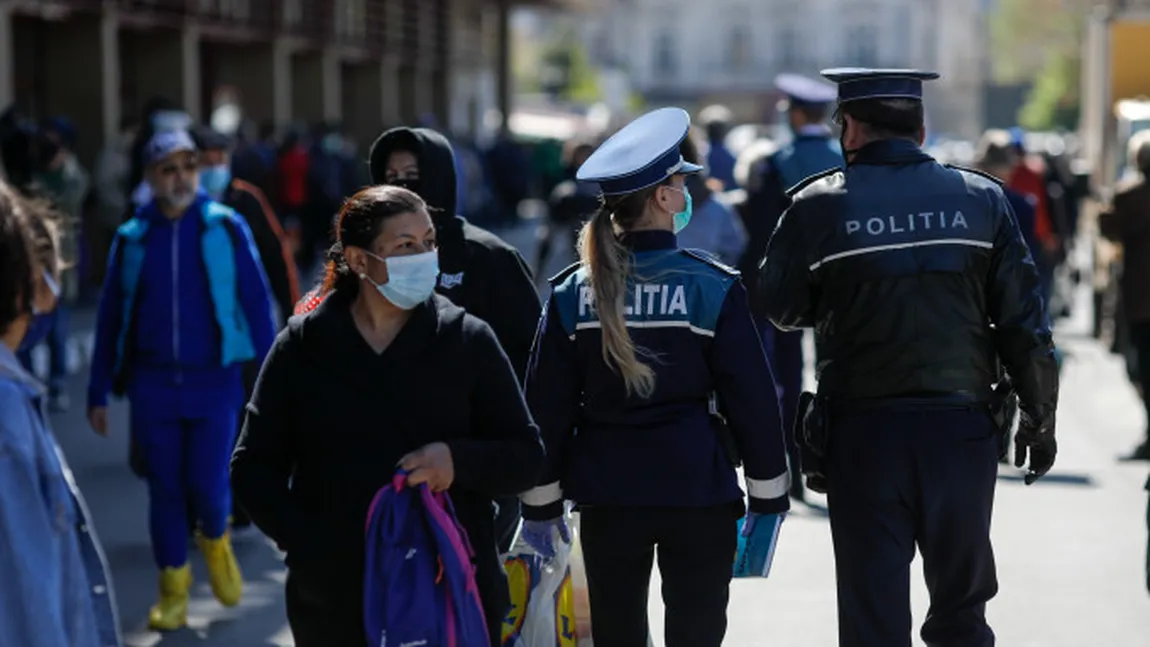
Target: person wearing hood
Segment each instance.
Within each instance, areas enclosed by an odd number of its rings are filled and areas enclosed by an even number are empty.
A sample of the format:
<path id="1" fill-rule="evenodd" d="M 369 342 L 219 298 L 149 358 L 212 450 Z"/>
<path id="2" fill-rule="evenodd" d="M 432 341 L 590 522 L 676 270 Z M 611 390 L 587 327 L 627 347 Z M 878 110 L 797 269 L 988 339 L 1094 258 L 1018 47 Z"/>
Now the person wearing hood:
<path id="1" fill-rule="evenodd" d="M 518 251 L 494 234 L 471 224 L 456 214 L 457 185 L 453 150 L 444 136 L 431 129 L 399 127 L 384 132 L 371 146 L 369 165 L 373 183 L 400 186 L 416 192 L 428 205 L 438 236 L 440 273 L 436 289 L 442 295 L 491 326 L 522 385 L 542 305 L 535 287 L 532 272 Z M 516 498 L 499 499 L 499 520 L 497 527 L 503 549 L 508 550 L 518 525 L 519 506 Z"/>
<path id="2" fill-rule="evenodd" d="M 192 576 L 188 560 L 188 522 L 185 503 L 191 498 L 199 521 L 198 538 L 215 598 L 228 607 L 240 603 L 243 582 L 232 550 L 228 528 L 231 500 L 227 468 L 243 403 L 242 366 L 249 361 L 262 362 L 275 336 L 271 292 L 250 231 L 243 219 L 199 189 L 199 169 L 194 142 L 185 130 L 156 134 L 145 149 L 148 180 L 155 197 L 117 231 L 98 313 L 88 395 L 88 420 L 97 434 L 108 436 L 108 392 L 129 398 L 132 436 L 139 443 L 147 469 L 153 555 L 160 573 L 158 602 L 149 613 L 150 628 L 171 631 L 186 625 Z"/>
<path id="3" fill-rule="evenodd" d="M 10 185 L 0 182 L 0 459 L 0 546 L 0 644 L 27 647 L 113 647 L 122 645 L 115 598 L 105 558 L 86 505 L 65 458 L 53 436 L 45 405 L 45 387 L 15 359 L 19 349 L 32 347 L 47 334 L 60 292 L 59 260 L 51 215 L 22 199 Z"/>
<path id="4" fill-rule="evenodd" d="M 493 645 L 497 645 L 510 604 L 508 586 L 497 551 L 492 497 L 511 496 L 532 486 L 542 466 L 543 447 L 510 364 L 489 326 L 435 293 L 439 272 L 438 235 L 423 199 L 394 185 L 363 189 L 347 201 L 339 215 L 321 292 L 325 297 L 308 313 L 292 318 L 276 340 L 259 377 L 243 431 L 232 460 L 232 477 L 239 497 L 257 525 L 287 554 L 287 616 L 297 647 L 368 647 L 364 627 L 364 583 L 367 566 L 364 524 L 372 499 L 400 467 L 408 471 L 407 483 L 450 493 L 456 515 L 474 547 L 476 581 Z"/>

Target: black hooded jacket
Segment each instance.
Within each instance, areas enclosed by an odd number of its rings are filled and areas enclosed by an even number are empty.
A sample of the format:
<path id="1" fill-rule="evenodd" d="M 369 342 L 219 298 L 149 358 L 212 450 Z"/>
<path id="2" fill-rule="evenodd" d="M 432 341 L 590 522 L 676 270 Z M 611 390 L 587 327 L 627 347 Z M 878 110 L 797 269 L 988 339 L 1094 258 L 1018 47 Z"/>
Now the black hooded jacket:
<path id="1" fill-rule="evenodd" d="M 373 184 L 385 184 L 386 163 L 391 153 L 397 150 L 409 151 L 417 157 L 420 169 L 419 186 L 410 186 L 431 206 L 438 237 L 441 274 L 437 291 L 471 314 L 487 322 L 496 334 L 522 384 L 541 308 L 532 273 L 519 252 L 494 234 L 471 224 L 456 214 L 456 193 L 457 181 L 453 151 L 447 139 L 436 131 L 423 128 L 394 128 L 383 133 L 372 145 L 369 162 Z"/>
<path id="2" fill-rule="evenodd" d="M 401 457 L 427 444 L 444 441 L 451 450 L 455 478 L 450 491 L 458 518 L 476 551 L 477 580 L 493 636 L 498 634 L 509 605 L 507 584 L 497 552 L 492 498 L 518 493 L 533 486 L 542 464 L 543 446 L 507 360 L 489 327 L 439 295 L 418 306 L 390 346 L 381 354 L 374 353 L 358 332 L 350 310 L 355 294 L 336 290 L 311 313 L 292 318 L 278 337 L 263 366 L 231 464 L 232 484 L 238 497 L 257 525 L 287 553 L 286 561 L 300 585 L 349 608 L 352 617 L 363 608 L 364 524 L 371 498 L 389 481 Z"/>

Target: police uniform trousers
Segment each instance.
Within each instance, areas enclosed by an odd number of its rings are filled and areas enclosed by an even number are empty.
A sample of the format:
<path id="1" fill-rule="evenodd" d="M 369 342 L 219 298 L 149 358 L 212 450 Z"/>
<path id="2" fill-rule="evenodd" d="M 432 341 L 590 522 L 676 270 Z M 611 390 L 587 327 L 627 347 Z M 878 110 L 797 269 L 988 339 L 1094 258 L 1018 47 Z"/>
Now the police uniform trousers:
<path id="1" fill-rule="evenodd" d="M 985 605 L 997 592 L 996 570 L 989 536 L 1000 440 L 989 413 L 979 407 L 934 408 L 884 408 L 832 411 L 828 501 L 836 564 L 840 647 L 911 647 L 910 577 L 916 546 L 921 554 L 931 603 L 920 635 L 929 647 L 993 647 L 995 638 L 985 619 Z"/>
<path id="2" fill-rule="evenodd" d="M 742 501 L 726 505 L 700 508 L 580 506 L 580 536 L 587 577 L 594 647 L 647 647 L 649 634 L 648 619 L 648 600 L 652 566 L 657 555 L 665 607 L 665 646 L 670 647 L 720 647 L 727 628 L 727 607 L 737 541 L 737 521 L 742 512 Z"/>
<path id="3" fill-rule="evenodd" d="M 768 321 L 762 324 L 764 343 L 776 384 L 776 390 L 781 408 L 789 463 L 792 477 L 792 492 L 801 491 L 802 479 L 799 445 L 795 437 L 795 423 L 799 397 L 802 391 L 804 364 L 802 344 L 804 331 L 781 331 Z"/>

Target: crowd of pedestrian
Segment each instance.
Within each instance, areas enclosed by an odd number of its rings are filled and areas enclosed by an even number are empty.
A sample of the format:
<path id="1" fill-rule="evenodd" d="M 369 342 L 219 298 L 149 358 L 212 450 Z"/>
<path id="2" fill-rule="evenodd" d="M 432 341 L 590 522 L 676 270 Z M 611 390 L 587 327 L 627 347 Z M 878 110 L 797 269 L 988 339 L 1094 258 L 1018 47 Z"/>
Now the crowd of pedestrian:
<path id="1" fill-rule="evenodd" d="M 809 489 L 828 494 L 839 581 L 840 645 L 866 647 L 908 640 L 909 568 L 916 544 L 923 552 L 933 607 L 922 635 L 930 644 L 993 645 L 984 607 L 998 589 L 989 531 L 997 463 L 1006 453 L 994 384 L 1012 393 L 1021 411 L 1014 458 L 1030 485 L 1054 465 L 1059 356 L 1050 335 L 1057 274 L 1076 236 L 1077 200 L 1059 162 L 1027 151 L 1018 132 L 990 131 L 981 139 L 975 171 L 946 166 L 924 153 L 923 83 L 935 73 L 830 70 L 831 84 L 783 74 L 789 142 L 758 142 L 739 155 L 726 147 L 730 111 L 710 107 L 695 128 L 682 109 L 655 110 L 611 135 L 566 141 L 559 170 L 540 171 L 515 141 L 503 136 L 483 151 L 426 125 L 385 129 L 365 153 L 335 125 L 225 133 L 197 123 L 166 99 L 153 99 L 101 154 L 90 176 L 73 154 L 78 134 L 64 118 L 33 125 L 10 111 L 0 121 L 7 184 L 0 184 L 0 451 L 16 457 L 0 474 L 0 527 L 25 547 L 1 561 L 0 626 L 0 645 L 120 645 L 111 583 L 83 502 L 48 428 L 47 410 L 65 410 L 67 310 L 96 285 L 99 304 L 87 399 L 87 417 L 95 432 L 109 436 L 108 397 L 129 401 L 132 469 L 148 484 L 150 536 L 159 585 L 148 626 L 169 632 L 187 625 L 191 583 L 189 536 L 202 553 L 215 599 L 237 605 L 245 587 L 231 538 L 253 524 L 287 553 L 287 616 L 297 645 L 363 645 L 366 510 L 398 466 L 411 484 L 450 494 L 475 553 L 475 577 L 492 644 L 498 644 L 509 601 L 500 559 L 518 535 L 542 557 L 570 538 L 565 501 L 579 505 L 596 645 L 634 647 L 647 642 L 647 587 L 657 548 L 670 646 L 719 647 L 725 633 L 732 555 L 742 539 L 773 544 L 786 513 Z M 533 194 L 550 205 L 534 267 L 487 227 L 515 220 L 519 204 Z M 1137 223 L 1145 179 L 1121 192 L 1101 231 L 1133 250 L 1143 237 Z M 820 392 L 803 393 L 803 328 L 815 328 Z M 563 247 L 575 262 L 555 277 L 543 304 L 534 277 Z M 46 387 L 32 377 L 30 350 L 47 339 L 52 360 Z M 1130 329 L 1141 353 L 1145 324 L 1134 302 Z M 1150 144 L 1142 140 L 1131 157 L 1145 175 Z"/>

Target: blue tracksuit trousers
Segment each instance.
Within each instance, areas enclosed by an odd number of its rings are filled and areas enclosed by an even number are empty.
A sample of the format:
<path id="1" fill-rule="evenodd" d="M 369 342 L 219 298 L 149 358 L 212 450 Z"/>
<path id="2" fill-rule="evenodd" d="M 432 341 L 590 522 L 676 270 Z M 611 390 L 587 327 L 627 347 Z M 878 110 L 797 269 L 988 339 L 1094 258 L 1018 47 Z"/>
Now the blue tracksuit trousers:
<path id="1" fill-rule="evenodd" d="M 236 397 L 204 397 L 222 394 L 194 393 L 195 389 L 178 389 L 167 386 L 147 386 L 137 384 L 131 391 L 131 422 L 134 438 L 145 458 L 150 499 L 150 530 L 155 561 L 160 568 L 179 567 L 187 562 L 189 525 L 186 504 L 190 501 L 205 537 L 218 538 L 225 533 L 231 508 L 231 499 L 228 466 L 234 443 L 241 400 Z"/>

